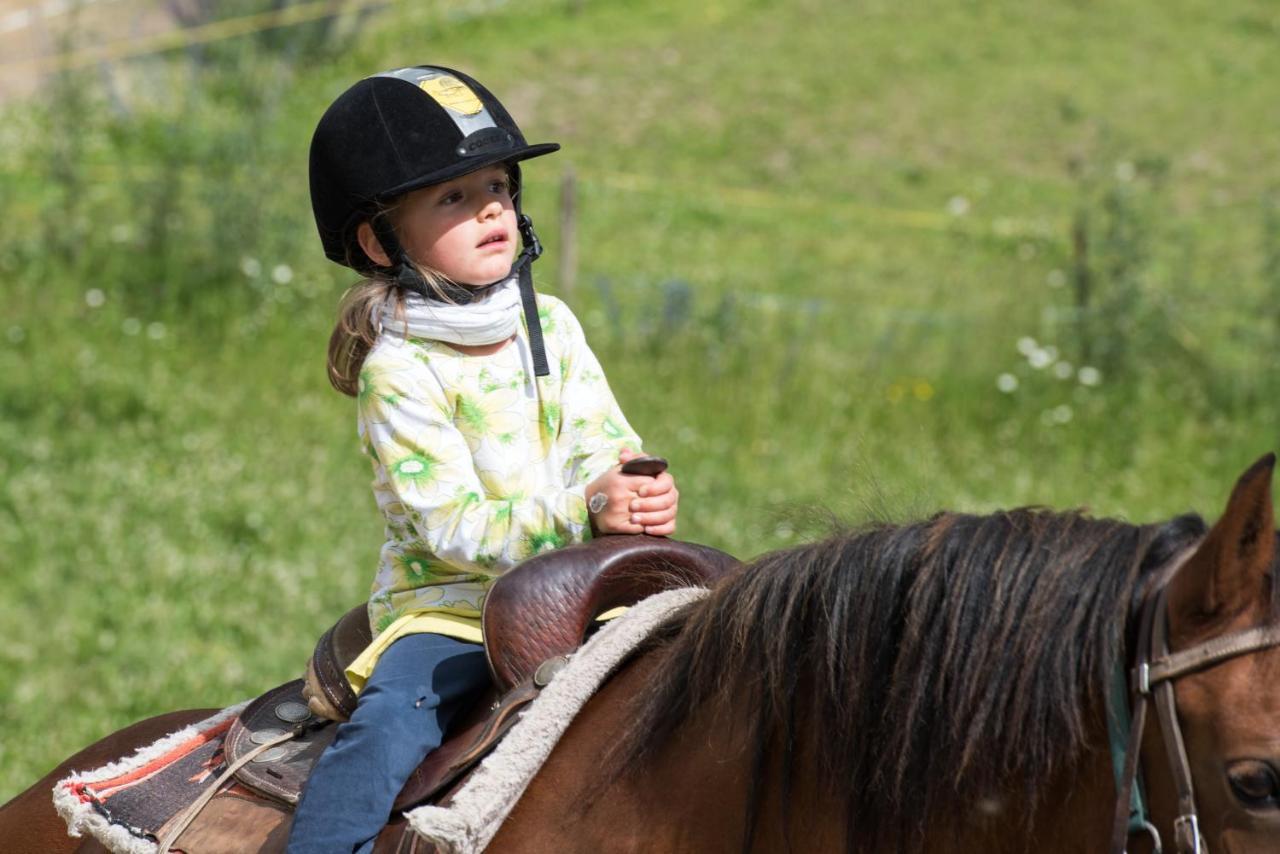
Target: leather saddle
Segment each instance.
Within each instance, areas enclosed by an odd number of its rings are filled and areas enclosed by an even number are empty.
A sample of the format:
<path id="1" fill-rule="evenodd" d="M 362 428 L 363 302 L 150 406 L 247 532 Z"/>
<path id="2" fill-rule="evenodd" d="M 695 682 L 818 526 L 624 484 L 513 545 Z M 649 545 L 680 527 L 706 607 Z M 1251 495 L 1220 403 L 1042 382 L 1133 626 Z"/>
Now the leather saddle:
<path id="1" fill-rule="evenodd" d="M 712 548 L 668 539 L 640 535 L 603 537 L 532 557 L 499 578 L 486 597 L 482 618 L 493 687 L 450 731 L 441 747 L 428 756 L 407 782 L 394 805 L 395 814 L 447 794 L 517 720 L 520 712 L 554 674 L 555 665 L 580 646 L 603 613 L 673 587 L 695 585 L 710 586 L 741 565 L 735 558 Z M 350 610 L 322 636 L 308 665 L 306 679 L 288 683 L 261 696 L 244 710 L 227 735 L 225 751 L 228 764 L 245 761 L 235 773 L 238 786 L 271 799 L 280 813 L 289 811 L 297 801 L 311 767 L 333 738 L 335 727 L 328 722 L 347 720 L 357 701 L 344 676 L 344 669 L 372 640 L 365 604 Z M 399 850 L 405 827 L 401 819 L 380 836 L 376 851 Z"/>

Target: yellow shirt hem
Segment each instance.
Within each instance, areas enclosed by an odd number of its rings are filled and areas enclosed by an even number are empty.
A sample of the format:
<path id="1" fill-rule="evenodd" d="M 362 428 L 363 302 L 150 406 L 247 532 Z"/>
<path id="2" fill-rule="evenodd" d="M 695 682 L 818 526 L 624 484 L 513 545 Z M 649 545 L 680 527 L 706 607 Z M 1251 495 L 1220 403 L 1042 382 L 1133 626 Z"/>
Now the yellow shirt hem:
<path id="1" fill-rule="evenodd" d="M 476 644 L 483 644 L 482 622 L 480 618 L 438 611 L 411 611 L 392 622 L 345 670 L 345 675 L 354 692 L 358 695 L 362 691 L 381 656 L 394 641 L 411 634 L 424 633 L 439 634 Z M 626 607 L 618 607 L 601 614 L 597 619 L 603 621 L 612 619 L 626 612 Z"/>
<path id="2" fill-rule="evenodd" d="M 480 616 L 471 617 L 440 611 L 417 611 L 405 614 L 394 621 L 366 647 L 346 669 L 345 674 L 353 690 L 358 694 L 362 691 L 381 656 L 392 643 L 401 638 L 412 634 L 425 633 L 439 634 L 480 645 L 483 641 Z"/>

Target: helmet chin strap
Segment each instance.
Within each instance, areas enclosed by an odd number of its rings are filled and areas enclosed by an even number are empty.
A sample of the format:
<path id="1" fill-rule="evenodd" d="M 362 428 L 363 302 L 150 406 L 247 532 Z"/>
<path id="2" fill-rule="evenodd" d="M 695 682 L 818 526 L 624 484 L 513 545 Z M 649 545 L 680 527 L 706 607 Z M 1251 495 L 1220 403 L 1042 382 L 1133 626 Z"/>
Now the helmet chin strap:
<path id="1" fill-rule="evenodd" d="M 542 254 L 542 246 L 534 231 L 532 221 L 528 216 L 521 213 L 518 217 L 518 224 L 524 248 L 513 265 L 513 270 L 518 270 L 520 293 L 525 316 L 535 376 L 548 376 L 549 372 L 541 326 L 537 308 L 530 267 L 532 263 Z"/>
<path id="2" fill-rule="evenodd" d="M 535 376 L 549 376 L 549 369 L 530 268 L 533 261 L 541 255 L 543 250 L 530 218 L 517 209 L 517 221 L 523 247 L 506 276 L 496 282 L 480 287 L 467 287 L 447 280 L 440 282 L 438 288 L 430 286 L 414 265 L 409 263 L 404 249 L 390 224 L 382 217 L 374 217 L 371 224 L 378 239 L 392 264 L 397 285 L 430 301 L 468 305 L 514 274 L 518 274 L 520 295 L 526 323 Z"/>

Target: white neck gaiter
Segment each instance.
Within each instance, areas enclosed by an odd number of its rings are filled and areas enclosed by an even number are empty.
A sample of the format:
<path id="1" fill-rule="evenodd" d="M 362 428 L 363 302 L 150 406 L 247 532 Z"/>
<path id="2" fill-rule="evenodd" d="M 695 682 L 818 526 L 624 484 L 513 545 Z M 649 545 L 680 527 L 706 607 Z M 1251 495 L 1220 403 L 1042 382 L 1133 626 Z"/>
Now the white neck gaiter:
<path id="1" fill-rule="evenodd" d="M 378 314 L 381 328 L 406 337 L 414 337 L 467 346 L 493 344 L 510 338 L 518 329 L 521 310 L 521 303 L 517 276 L 511 276 L 479 299 L 467 305 L 459 305 L 430 301 L 411 293 L 405 295 L 403 316 L 398 316 L 394 300 L 384 303 Z"/>

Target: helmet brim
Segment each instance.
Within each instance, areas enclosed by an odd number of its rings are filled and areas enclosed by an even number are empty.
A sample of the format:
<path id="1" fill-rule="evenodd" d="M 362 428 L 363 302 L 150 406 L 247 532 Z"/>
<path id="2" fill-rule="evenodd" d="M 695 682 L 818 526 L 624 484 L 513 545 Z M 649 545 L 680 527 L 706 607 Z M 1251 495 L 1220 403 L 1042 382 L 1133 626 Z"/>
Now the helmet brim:
<path id="1" fill-rule="evenodd" d="M 422 175 L 380 193 L 375 201 L 384 202 L 409 192 L 457 178 L 499 163 L 515 163 L 555 152 L 560 149 L 559 143 L 541 143 L 513 149 L 495 151 L 461 160 L 445 168 Z"/>

